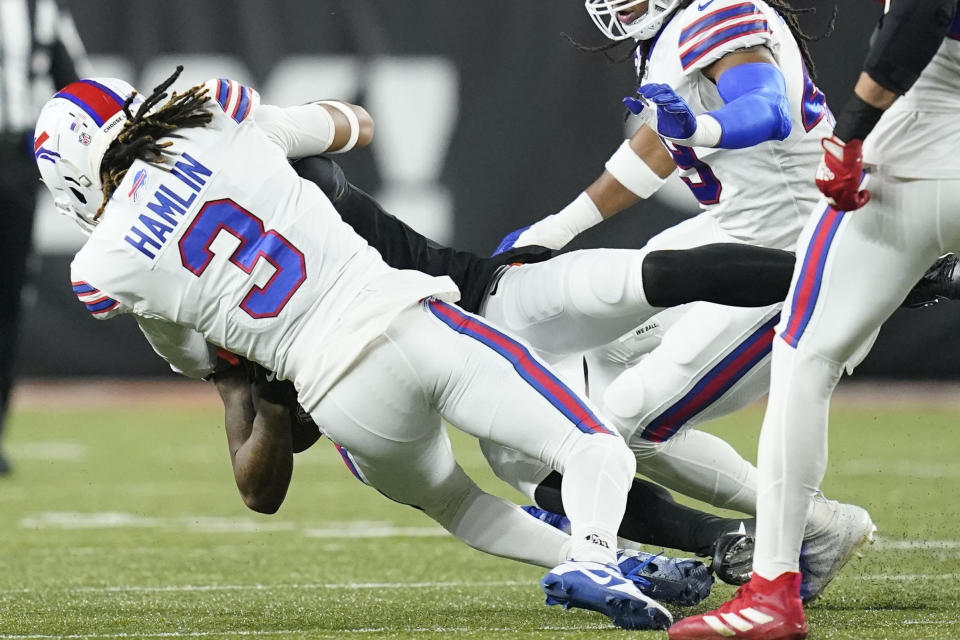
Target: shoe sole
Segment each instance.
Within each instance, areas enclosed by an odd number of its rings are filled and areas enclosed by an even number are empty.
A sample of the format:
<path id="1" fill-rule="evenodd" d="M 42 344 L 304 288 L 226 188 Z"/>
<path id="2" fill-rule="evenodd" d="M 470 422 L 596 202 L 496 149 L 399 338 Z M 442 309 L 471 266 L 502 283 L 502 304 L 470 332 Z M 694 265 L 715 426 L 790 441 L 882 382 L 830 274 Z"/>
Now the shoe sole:
<path id="1" fill-rule="evenodd" d="M 786 635 L 778 635 L 780 630 L 774 629 L 765 633 L 762 637 L 766 640 L 803 640 L 807 638 L 809 634 L 809 630 L 787 632 Z M 672 628 L 669 636 L 670 640 L 691 640 L 689 639 L 701 640 L 705 637 L 702 633 L 696 632 L 692 633 L 676 632 Z M 734 640 L 737 638 L 743 638 L 740 634 L 734 633 L 734 635 L 728 636 Z M 714 631 L 714 637 L 721 637 L 715 633 Z"/>
<path id="2" fill-rule="evenodd" d="M 623 629 L 636 630 L 666 629 L 672 621 L 668 614 L 639 600 L 624 595 L 620 597 L 613 593 L 607 593 L 603 598 L 602 604 L 585 598 L 584 590 L 575 584 L 566 584 L 562 576 L 549 574 L 541 580 L 541 585 L 546 595 L 546 604 L 550 606 L 560 604 L 564 609 L 577 608 L 591 610 L 605 615 L 611 619 L 615 625 Z M 595 586 L 593 588 L 587 587 L 587 591 L 601 590 L 601 587 Z"/>
<path id="3" fill-rule="evenodd" d="M 873 544 L 877 528 L 873 521 L 869 519 L 869 526 L 866 531 L 850 548 L 847 554 L 832 568 L 824 582 L 823 586 L 818 593 L 808 597 L 802 598 L 802 603 L 807 604 L 812 603 L 820 597 L 829 584 L 842 569 L 854 556 L 861 557 L 860 551 L 866 544 Z"/>
<path id="4" fill-rule="evenodd" d="M 754 537 L 747 535 L 741 535 L 734 544 L 725 549 L 718 549 L 713 555 L 711 568 L 718 579 L 725 583 L 737 586 L 743 585 L 750 580 L 752 573 L 752 567 L 755 544 Z"/>
<path id="5" fill-rule="evenodd" d="M 664 603 L 685 607 L 694 606 L 710 596 L 713 583 L 709 568 L 700 562 L 695 565 L 673 567 L 680 575 L 679 580 L 647 574 L 640 574 L 639 577 L 649 582 L 649 586 L 642 586 L 636 583 L 637 588 L 647 596 Z"/>

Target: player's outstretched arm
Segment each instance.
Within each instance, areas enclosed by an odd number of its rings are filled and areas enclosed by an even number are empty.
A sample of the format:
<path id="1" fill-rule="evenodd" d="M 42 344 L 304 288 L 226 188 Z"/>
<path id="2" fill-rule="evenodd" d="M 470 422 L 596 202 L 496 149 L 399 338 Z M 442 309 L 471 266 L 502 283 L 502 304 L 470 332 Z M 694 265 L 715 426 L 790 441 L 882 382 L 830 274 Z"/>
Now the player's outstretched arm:
<path id="1" fill-rule="evenodd" d="M 395 269 L 414 269 L 433 276 L 450 276 L 461 292 L 460 307 L 473 313 L 477 313 L 497 269 L 504 264 L 537 262 L 549 258 L 552 252 L 544 248 L 532 246 L 506 252 L 493 258 L 486 258 L 470 252 L 443 246 L 422 235 L 388 212 L 371 196 L 349 182 L 340 167 L 330 158 L 322 156 L 310 156 L 292 164 L 300 176 L 315 183 L 331 201 L 343 220 L 380 253 L 386 263 Z"/>
<path id="2" fill-rule="evenodd" d="M 341 153 L 370 144 L 374 134 L 374 121 L 368 112 L 360 106 L 336 100 L 324 100 L 292 107 L 279 107 L 271 105 L 261 105 L 254 110 L 253 116 L 256 123 L 270 139 L 283 149 L 288 158 L 294 159 L 322 153 Z"/>
<path id="3" fill-rule="evenodd" d="M 702 70 L 715 84 L 724 103 L 722 107 L 696 116 L 685 100 L 667 84 L 645 84 L 638 91 L 640 98 L 625 97 L 624 104 L 635 114 L 642 116 L 655 109 L 657 114 L 657 129 L 660 134 L 680 145 L 692 147 L 715 147 L 729 149 L 746 148 L 766 141 L 787 139 L 792 129 L 789 101 L 786 96 L 785 79 L 768 50 L 763 45 L 741 49 L 729 53 Z"/>
<path id="4" fill-rule="evenodd" d="M 654 130 L 642 125 L 633 136 L 622 144 L 606 163 L 604 173 L 574 200 L 560 211 L 526 227 L 516 230 L 505 236 L 494 252 L 494 256 L 515 247 L 537 245 L 559 250 L 580 233 L 656 192 L 677 167 Z"/>
<path id="5" fill-rule="evenodd" d="M 246 506 L 255 511 L 267 514 L 275 513 L 283 503 L 292 476 L 293 460 L 293 447 L 289 411 L 285 406 L 263 398 L 257 391 L 256 383 L 251 385 L 248 368 L 241 365 L 220 368 L 213 378 L 224 405 L 226 433 L 237 487 Z"/>

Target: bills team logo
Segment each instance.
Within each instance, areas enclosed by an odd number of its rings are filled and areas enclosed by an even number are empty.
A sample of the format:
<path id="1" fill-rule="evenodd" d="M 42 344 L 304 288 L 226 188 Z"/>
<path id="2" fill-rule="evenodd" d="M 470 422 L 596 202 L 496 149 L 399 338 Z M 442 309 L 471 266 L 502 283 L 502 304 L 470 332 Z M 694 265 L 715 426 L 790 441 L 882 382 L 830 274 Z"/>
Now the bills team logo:
<path id="1" fill-rule="evenodd" d="M 42 146 L 50 137 L 48 133 L 44 131 L 35 139 L 34 148 L 35 158 L 38 160 L 47 160 L 54 164 L 60 156 L 60 154 Z"/>
<path id="2" fill-rule="evenodd" d="M 140 169 L 135 175 L 133 183 L 128 194 L 128 199 L 132 200 L 135 204 L 137 202 L 142 188 L 144 187 L 147 181 L 147 174 L 145 169 Z"/>

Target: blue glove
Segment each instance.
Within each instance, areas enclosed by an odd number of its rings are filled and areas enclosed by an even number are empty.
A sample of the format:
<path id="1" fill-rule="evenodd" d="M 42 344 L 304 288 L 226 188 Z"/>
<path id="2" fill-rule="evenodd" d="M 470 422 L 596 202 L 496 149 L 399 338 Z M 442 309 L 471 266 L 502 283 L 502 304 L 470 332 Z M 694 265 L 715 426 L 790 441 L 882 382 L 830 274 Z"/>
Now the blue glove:
<path id="1" fill-rule="evenodd" d="M 533 225 L 528 225 L 509 233 L 502 239 L 492 254 L 493 257 L 513 248 L 520 235 Z"/>
<path id="2" fill-rule="evenodd" d="M 695 134 L 698 125 L 695 116 L 687 103 L 667 84 L 648 84 L 640 87 L 638 93 L 655 104 L 657 108 L 657 129 L 659 133 L 668 138 L 679 140 L 686 140 Z M 632 111 L 631 105 L 625 99 L 624 104 Z M 633 102 L 640 102 L 638 99 L 628 98 Z"/>
<path id="3" fill-rule="evenodd" d="M 644 101 L 640 99 L 632 97 L 624 97 L 622 101 L 625 107 L 635 115 L 640 115 L 646 107 L 646 105 Z"/>

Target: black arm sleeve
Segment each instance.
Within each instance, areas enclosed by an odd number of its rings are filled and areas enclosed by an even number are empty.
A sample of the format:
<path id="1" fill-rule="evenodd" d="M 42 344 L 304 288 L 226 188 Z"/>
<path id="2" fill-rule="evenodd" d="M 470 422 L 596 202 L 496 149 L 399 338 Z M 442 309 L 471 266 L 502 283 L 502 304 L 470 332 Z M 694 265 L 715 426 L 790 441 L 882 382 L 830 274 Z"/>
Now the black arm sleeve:
<path id="1" fill-rule="evenodd" d="M 477 313 L 498 266 L 515 262 L 535 262 L 549 258 L 553 254 L 550 250 L 539 247 L 526 247 L 491 258 L 486 258 L 470 252 L 457 250 L 437 244 L 417 232 L 396 217 L 386 212 L 375 199 L 349 182 L 338 165 L 327 157 L 316 156 L 298 160 L 294 166 L 300 176 L 317 184 L 332 202 L 343 220 L 381 254 L 387 264 L 397 269 L 415 269 L 434 276 L 450 276 L 461 291 L 460 306 L 470 312 Z"/>
<path id="2" fill-rule="evenodd" d="M 893 0 L 889 11 L 881 20 L 873 39 L 863 70 L 875 81 L 886 89 L 901 95 L 911 87 L 939 48 L 957 12 L 958 6 L 957 0 Z"/>

